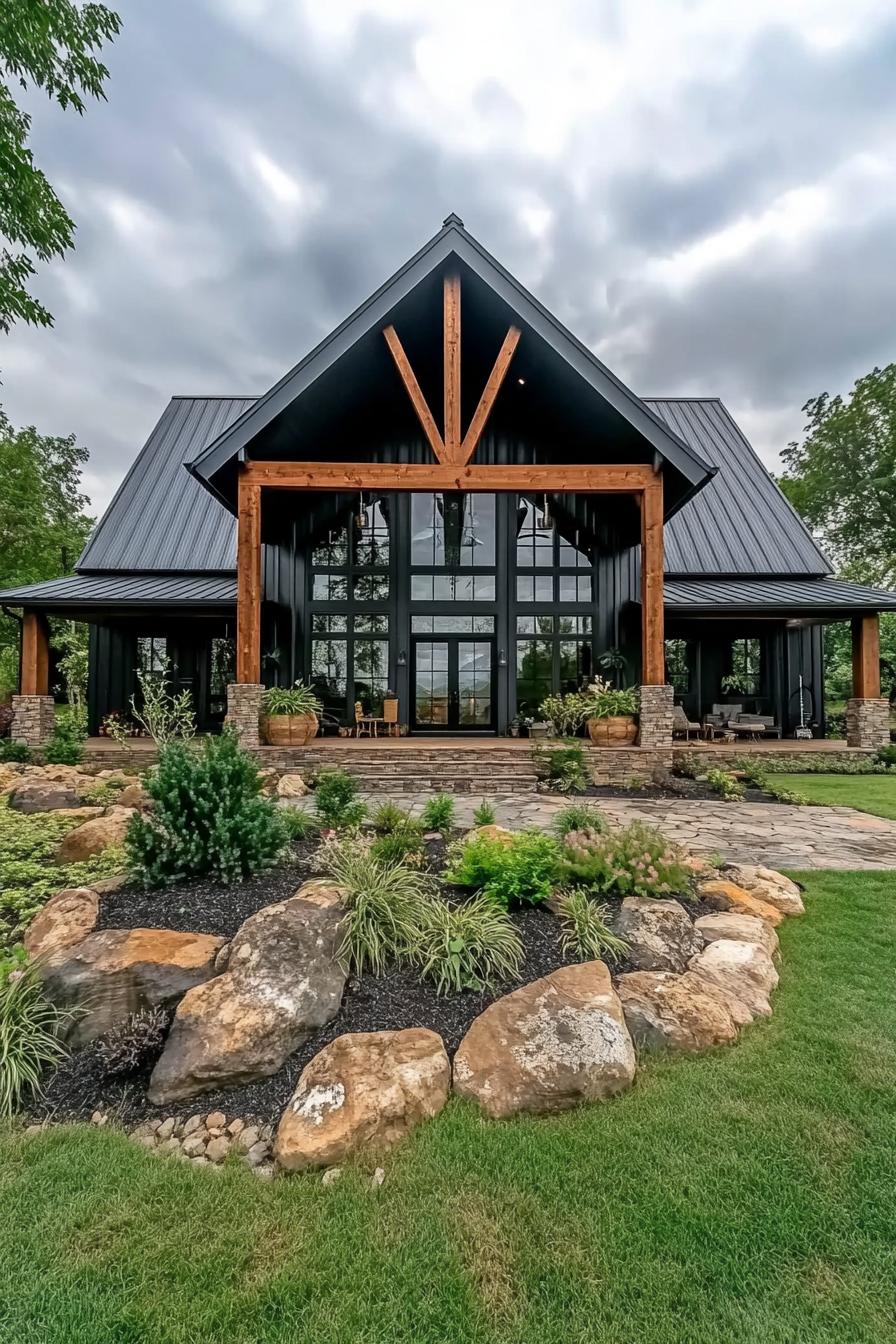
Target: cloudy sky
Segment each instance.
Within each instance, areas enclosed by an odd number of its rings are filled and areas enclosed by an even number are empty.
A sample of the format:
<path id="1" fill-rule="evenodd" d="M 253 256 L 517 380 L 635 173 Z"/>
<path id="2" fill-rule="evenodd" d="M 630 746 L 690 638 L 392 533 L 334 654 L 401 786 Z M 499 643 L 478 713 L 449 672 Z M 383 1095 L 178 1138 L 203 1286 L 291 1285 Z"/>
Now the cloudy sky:
<path id="1" fill-rule="evenodd" d="M 101 510 L 172 393 L 261 393 L 398 266 L 456 210 L 474 235 L 642 395 L 721 395 L 768 463 L 802 427 L 801 404 L 820 390 L 847 391 L 856 376 L 896 357 L 896 11 L 888 0 L 751 0 L 749 7 L 712 0 L 336 0 L 122 0 L 123 33 L 108 53 L 108 103 L 91 106 L 82 121 L 43 102 L 34 102 L 33 150 L 78 224 L 76 253 L 41 273 L 38 291 L 57 319 L 53 332 L 18 328 L 0 344 L 1 398 L 13 421 L 54 433 L 76 432 L 92 453 L 86 488 Z"/>

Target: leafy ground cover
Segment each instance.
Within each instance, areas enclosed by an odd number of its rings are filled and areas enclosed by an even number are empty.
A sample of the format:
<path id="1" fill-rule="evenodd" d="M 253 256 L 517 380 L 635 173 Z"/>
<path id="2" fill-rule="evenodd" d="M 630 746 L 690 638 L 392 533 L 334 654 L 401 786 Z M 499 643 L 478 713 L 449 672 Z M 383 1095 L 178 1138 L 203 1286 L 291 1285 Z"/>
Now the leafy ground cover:
<path id="1" fill-rule="evenodd" d="M 774 773 L 774 784 L 800 794 L 817 804 L 837 806 L 848 806 L 886 818 L 896 820 L 896 775 L 887 774 L 881 775 L 794 773 Z"/>
<path id="2" fill-rule="evenodd" d="M 896 1249 L 891 1228 L 896 1161 L 896 1005 L 886 970 L 896 959 L 896 874 L 812 874 L 806 876 L 808 916 L 782 926 L 782 977 L 773 1018 L 746 1031 L 737 1046 L 691 1059 L 653 1060 L 623 1099 L 551 1119 L 491 1123 L 457 1099 L 389 1159 L 385 1184 L 377 1190 L 360 1170 L 325 1188 L 315 1177 L 263 1183 L 241 1167 L 214 1174 L 153 1157 L 111 1131 L 82 1128 L 0 1136 L 0 1198 L 9 1215 L 0 1221 L 0 1337 L 35 1344 L 151 1341 L 155 1344 L 249 1344 L 314 1339 L 317 1344 L 444 1344 L 548 1344 L 595 1340 L 703 1344 L 853 1344 L 892 1339 L 896 1299 Z"/>

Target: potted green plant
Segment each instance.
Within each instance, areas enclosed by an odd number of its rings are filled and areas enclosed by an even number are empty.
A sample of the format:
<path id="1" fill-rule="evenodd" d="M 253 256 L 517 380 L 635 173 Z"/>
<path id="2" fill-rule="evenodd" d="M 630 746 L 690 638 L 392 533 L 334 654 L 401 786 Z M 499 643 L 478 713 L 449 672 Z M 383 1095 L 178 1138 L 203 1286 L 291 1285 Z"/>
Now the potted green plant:
<path id="1" fill-rule="evenodd" d="M 310 686 L 298 682 L 292 687 L 286 688 L 276 687 L 268 689 L 263 695 L 261 729 L 263 738 L 269 745 L 284 746 L 302 746 L 316 736 L 319 726 L 318 715 L 322 708 L 321 702 Z"/>
<path id="2" fill-rule="evenodd" d="M 639 694 L 636 687 L 614 688 L 610 682 L 597 676 L 583 693 L 585 722 L 590 740 L 593 744 L 603 746 L 617 746 L 633 744 L 637 736 L 637 716 L 639 708 Z"/>

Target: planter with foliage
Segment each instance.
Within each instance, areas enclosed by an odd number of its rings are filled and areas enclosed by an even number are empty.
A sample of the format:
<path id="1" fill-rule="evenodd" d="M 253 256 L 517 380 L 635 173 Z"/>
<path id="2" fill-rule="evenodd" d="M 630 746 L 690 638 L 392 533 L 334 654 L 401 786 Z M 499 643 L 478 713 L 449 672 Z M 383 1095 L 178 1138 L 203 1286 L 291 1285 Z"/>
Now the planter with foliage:
<path id="1" fill-rule="evenodd" d="M 639 695 L 636 687 L 614 688 L 607 680 L 597 677 L 584 692 L 584 717 L 589 737 L 593 744 L 599 746 L 621 746 L 634 744 L 637 736 L 637 716 L 639 708 Z"/>
<path id="2" fill-rule="evenodd" d="M 317 735 L 319 724 L 318 715 L 322 707 L 312 688 L 297 682 L 292 688 L 271 688 L 266 691 L 263 698 L 261 729 L 263 738 L 269 745 L 282 746 L 303 746 Z"/>

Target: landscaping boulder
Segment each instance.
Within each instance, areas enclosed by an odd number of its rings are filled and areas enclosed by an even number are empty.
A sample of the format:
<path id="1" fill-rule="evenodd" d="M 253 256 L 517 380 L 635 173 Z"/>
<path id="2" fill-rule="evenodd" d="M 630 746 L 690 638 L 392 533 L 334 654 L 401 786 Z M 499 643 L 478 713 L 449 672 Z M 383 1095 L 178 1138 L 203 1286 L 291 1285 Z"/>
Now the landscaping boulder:
<path id="1" fill-rule="evenodd" d="M 50 899 L 28 927 L 24 937 L 24 947 L 31 957 L 48 956 L 79 943 L 95 930 L 99 911 L 99 894 L 91 888 L 70 888 L 59 892 Z"/>
<path id="2" fill-rule="evenodd" d="M 113 807 L 107 809 L 103 815 L 88 821 L 69 832 L 60 843 L 56 855 L 57 863 L 70 863 L 81 862 L 100 853 L 110 846 L 123 844 L 131 818 L 135 813 L 135 808 Z"/>
<path id="3" fill-rule="evenodd" d="M 152 1007 L 172 1008 L 186 992 L 214 974 L 214 958 L 223 940 L 215 936 L 160 929 L 108 929 L 92 933 L 74 945 L 52 954 L 42 966 L 47 997 L 58 1006 L 83 1008 L 73 1023 L 67 1040 L 77 1048 L 102 1035 L 134 1013 Z"/>
<path id="4" fill-rule="evenodd" d="M 276 794 L 282 798 L 299 798 L 308 795 L 311 791 L 299 774 L 284 774 L 279 779 L 276 785 Z"/>
<path id="5" fill-rule="evenodd" d="M 765 920 L 755 916 L 728 911 L 715 913 L 698 918 L 695 922 L 695 928 L 707 944 L 722 939 L 756 943 L 773 956 L 779 951 L 779 940 L 774 928 Z"/>
<path id="6" fill-rule="evenodd" d="M 753 897 L 771 906 L 786 916 L 797 916 L 806 913 L 799 886 L 783 874 L 763 866 L 726 864 L 723 870 L 723 876 L 746 890 Z"/>
<path id="7" fill-rule="evenodd" d="M 246 920 L 229 945 L 224 974 L 186 994 L 178 1007 L 165 1049 L 153 1072 L 148 1093 L 154 1105 L 182 1099 L 213 1088 L 242 1084 L 275 1073 L 311 1033 L 331 1020 L 340 1007 L 346 974 L 335 958 L 341 938 L 341 909 L 336 906 L 322 906 L 296 896 L 263 908 Z"/>
<path id="8" fill-rule="evenodd" d="M 505 846 L 513 844 L 513 832 L 506 827 L 491 823 L 475 827 L 468 831 L 464 837 L 465 841 L 481 838 L 496 841 Z"/>
<path id="9" fill-rule="evenodd" d="M 81 799 L 79 793 L 67 785 L 46 780 L 26 778 L 24 782 L 18 784 L 9 794 L 9 805 L 12 810 L 25 814 L 44 813 L 64 809 L 74 809 L 80 807 Z"/>
<path id="10" fill-rule="evenodd" d="M 692 919 L 677 901 L 627 897 L 623 901 L 615 921 L 615 931 L 629 944 L 628 959 L 637 969 L 646 971 L 661 970 L 681 973 L 687 968 L 688 961 L 702 948 L 702 943 L 694 928 Z"/>
<path id="11" fill-rule="evenodd" d="M 450 1089 L 451 1069 L 441 1037 L 430 1030 L 415 1029 L 347 1034 L 336 1039 L 317 1054 L 304 1069 L 295 1092 L 280 1121 L 275 1142 L 275 1156 L 280 1167 L 289 1170 L 330 1167 L 358 1152 L 379 1152 L 398 1143 L 421 1121 L 433 1116 L 444 1107 Z"/>
<path id="12" fill-rule="evenodd" d="M 784 918 L 781 912 L 733 882 L 718 878 L 699 882 L 697 890 L 701 900 L 715 910 L 752 915 L 763 919 L 773 926 L 780 924 Z"/>
<path id="13" fill-rule="evenodd" d="M 130 808 L 140 811 L 146 811 L 151 807 L 152 801 L 143 784 L 138 781 L 126 785 L 119 794 L 116 803 L 117 807 Z"/>
<path id="14" fill-rule="evenodd" d="M 562 968 L 495 1001 L 473 1023 L 460 1044 L 454 1062 L 454 1090 L 475 1100 L 495 1119 L 521 1112 L 549 1112 L 565 1110 L 583 1101 L 601 1100 L 627 1089 L 633 1081 L 636 1065 L 635 1051 L 606 965 L 598 960 Z"/>
<path id="15" fill-rule="evenodd" d="M 347 890 L 328 879 L 312 879 L 307 881 L 294 893 L 295 897 L 311 904 L 327 909 L 337 909 L 343 906 L 347 894 Z"/>
<path id="16" fill-rule="evenodd" d="M 621 975 L 616 983 L 628 1028 L 636 1044 L 641 1047 L 692 1052 L 731 1042 L 736 1038 L 738 1027 L 723 997 L 719 995 L 711 984 L 690 973 L 679 975 L 667 972 L 639 972 Z"/>
<path id="17" fill-rule="evenodd" d="M 690 962 L 690 969 L 701 978 L 717 985 L 740 1000 L 755 1017 L 771 1015 L 770 994 L 778 982 L 779 977 L 769 953 L 758 944 L 727 939 L 721 939 L 710 944 Z"/>

